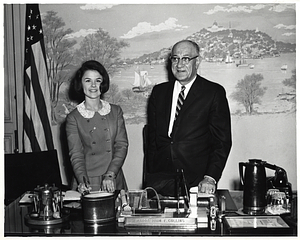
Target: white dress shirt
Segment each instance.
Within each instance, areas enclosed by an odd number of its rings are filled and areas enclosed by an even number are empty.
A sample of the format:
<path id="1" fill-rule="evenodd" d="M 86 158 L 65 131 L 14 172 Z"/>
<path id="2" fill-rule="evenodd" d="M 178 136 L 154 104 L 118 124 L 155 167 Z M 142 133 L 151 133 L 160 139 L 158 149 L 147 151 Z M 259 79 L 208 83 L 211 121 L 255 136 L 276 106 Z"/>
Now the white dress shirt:
<path id="1" fill-rule="evenodd" d="M 172 105 L 170 119 L 169 126 L 168 135 L 171 136 L 171 134 L 174 122 L 176 109 L 178 97 L 180 92 L 181 92 L 181 88 L 182 86 L 179 81 L 176 80 L 174 85 L 172 101 Z M 185 85 L 186 89 L 185 87 L 184 94 L 184 98 L 186 98 L 190 89 L 196 78 L 196 76 L 192 81 Z"/>

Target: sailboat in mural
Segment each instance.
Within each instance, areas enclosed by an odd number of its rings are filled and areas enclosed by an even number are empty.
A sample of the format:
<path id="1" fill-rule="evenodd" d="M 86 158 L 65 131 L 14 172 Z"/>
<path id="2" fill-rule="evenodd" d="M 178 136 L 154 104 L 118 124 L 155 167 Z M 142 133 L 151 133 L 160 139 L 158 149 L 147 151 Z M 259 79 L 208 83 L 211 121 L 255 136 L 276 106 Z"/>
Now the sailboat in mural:
<path id="1" fill-rule="evenodd" d="M 139 71 L 135 71 L 135 79 L 134 81 L 132 90 L 135 92 L 143 92 L 145 91 L 147 86 L 151 85 L 151 83 L 152 83 L 148 77 L 148 71 L 141 71 L 137 70 Z"/>
<path id="2" fill-rule="evenodd" d="M 288 67 L 287 64 L 283 64 L 281 67 L 281 70 L 285 71 L 285 69 L 286 71 Z"/>

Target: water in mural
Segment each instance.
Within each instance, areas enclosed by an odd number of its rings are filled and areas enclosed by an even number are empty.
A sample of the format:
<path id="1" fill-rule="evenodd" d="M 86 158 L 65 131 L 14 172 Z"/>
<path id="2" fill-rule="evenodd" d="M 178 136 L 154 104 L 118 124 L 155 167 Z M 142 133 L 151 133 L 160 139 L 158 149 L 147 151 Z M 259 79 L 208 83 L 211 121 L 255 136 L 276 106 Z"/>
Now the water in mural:
<path id="1" fill-rule="evenodd" d="M 295 53 L 288 53 L 275 57 L 271 57 L 259 59 L 247 59 L 247 64 L 243 66 L 237 66 L 235 60 L 231 63 L 219 62 L 212 62 L 202 61 L 199 70 L 200 75 L 210 80 L 221 84 L 226 90 L 232 114 L 244 111 L 244 107 L 229 97 L 235 89 L 237 82 L 245 77 L 245 75 L 257 74 L 259 73 L 263 75 L 262 87 L 268 87 L 265 94 L 262 98 L 262 104 L 254 106 L 257 112 L 264 113 L 275 113 L 289 111 L 295 104 L 288 101 L 280 94 L 292 92 L 293 89 L 283 85 L 282 81 L 291 77 L 292 71 L 295 67 L 296 58 Z M 135 123 L 145 123 L 145 111 L 148 98 L 153 86 L 162 82 L 167 81 L 167 74 L 165 64 L 149 65 L 151 64 L 138 65 L 134 64 L 126 67 L 113 75 L 111 78 L 111 83 L 117 85 L 118 91 L 120 96 L 114 101 L 122 107 L 124 112 L 124 116 L 128 124 Z M 150 83 L 139 91 L 135 91 L 136 85 L 136 76 L 138 72 L 147 72 L 147 77 Z M 68 112 L 72 107 L 66 107 L 69 103 L 61 101 L 61 108 L 59 108 L 59 116 L 63 119 Z M 128 94 L 123 93 L 128 90 Z"/>
<path id="2" fill-rule="evenodd" d="M 289 54 L 283 54 L 278 57 L 272 57 L 260 59 L 247 59 L 247 66 L 241 67 L 237 67 L 235 62 L 229 63 L 223 62 L 217 63 L 202 61 L 199 72 L 203 77 L 221 84 L 226 90 L 232 114 L 240 111 L 244 111 L 242 106 L 229 97 L 235 89 L 237 82 L 245 77 L 245 75 L 257 74 L 259 73 L 263 75 L 262 86 L 267 87 L 266 92 L 262 99 L 262 104 L 254 106 L 259 113 L 271 113 L 289 111 L 294 104 L 285 101 L 279 95 L 293 90 L 283 85 L 282 81 L 291 77 L 291 73 L 292 69 L 295 69 L 295 53 L 291 53 Z M 141 117 L 145 116 L 145 108 L 146 100 L 151 90 L 151 84 L 149 89 L 142 91 L 133 93 L 129 100 L 123 100 L 120 104 L 123 108 L 128 122 L 133 122 L 144 121 Z M 117 84 L 120 91 L 127 89 L 131 89 L 134 87 L 135 73 L 137 66 L 133 65 L 124 70 L 120 71 L 116 75 L 112 77 L 112 83 Z M 162 82 L 167 81 L 167 76 L 165 66 L 162 64 L 154 65 L 139 65 L 140 69 L 148 72 L 148 78 L 152 81 L 152 86 Z M 286 63 L 288 69 L 281 69 Z M 126 104 L 126 102 L 131 102 L 130 104 Z M 136 98 L 140 100 L 135 101 Z"/>

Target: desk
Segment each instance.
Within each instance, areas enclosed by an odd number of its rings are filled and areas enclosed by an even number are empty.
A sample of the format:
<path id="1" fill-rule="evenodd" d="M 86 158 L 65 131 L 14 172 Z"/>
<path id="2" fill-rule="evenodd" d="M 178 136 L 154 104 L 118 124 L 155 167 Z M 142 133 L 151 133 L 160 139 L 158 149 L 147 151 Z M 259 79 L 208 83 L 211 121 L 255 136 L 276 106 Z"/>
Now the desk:
<path id="1" fill-rule="evenodd" d="M 146 235 L 150 235 L 181 236 L 181 235 L 188 236 L 224 236 L 229 235 L 227 234 L 223 224 L 217 221 L 217 229 L 213 231 L 208 228 L 198 228 L 194 233 L 177 231 L 171 232 L 160 232 L 148 230 L 130 231 L 121 226 L 115 221 L 96 226 L 84 224 L 82 217 L 82 213 L 81 209 L 70 209 L 70 215 L 69 220 L 64 223 L 45 226 L 35 226 L 26 224 L 25 219 L 26 214 L 30 213 L 32 209 L 32 205 L 20 205 L 19 203 L 20 197 L 9 205 L 5 207 L 5 217 L 4 236 L 57 236 L 61 235 L 68 236 L 91 236 L 95 235 L 112 236 Z M 238 209 L 242 207 L 242 197 L 243 193 L 240 191 L 231 191 L 230 194 Z M 288 233 L 284 233 L 284 235 L 295 236 L 297 235 L 296 227 L 292 227 Z M 226 215 L 236 215 L 232 212 Z M 267 233 L 262 233 L 260 234 L 264 235 Z M 252 234 L 251 233 L 246 235 L 248 236 Z M 285 219 L 287 223 L 289 222 Z"/>

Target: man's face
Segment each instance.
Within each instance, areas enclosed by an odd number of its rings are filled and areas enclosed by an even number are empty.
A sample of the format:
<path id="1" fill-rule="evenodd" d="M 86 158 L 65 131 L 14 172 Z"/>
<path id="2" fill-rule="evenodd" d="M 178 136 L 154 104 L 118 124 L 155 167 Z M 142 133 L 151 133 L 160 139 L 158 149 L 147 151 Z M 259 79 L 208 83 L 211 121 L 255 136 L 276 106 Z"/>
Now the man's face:
<path id="1" fill-rule="evenodd" d="M 176 44 L 173 48 L 172 52 L 171 57 L 176 58 L 178 58 L 178 61 L 172 62 L 172 71 L 176 79 L 183 85 L 187 84 L 188 83 L 195 78 L 199 64 L 200 64 L 200 60 L 198 56 L 197 50 L 195 48 L 191 43 L 187 42 L 181 42 Z M 184 61 L 183 57 L 194 58 L 189 61 Z"/>

